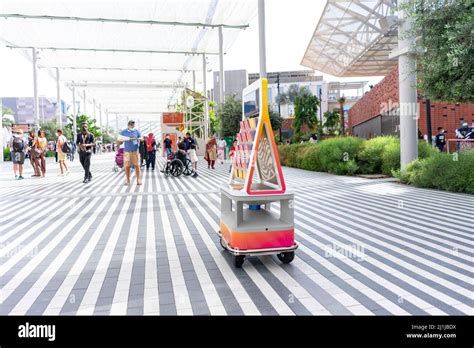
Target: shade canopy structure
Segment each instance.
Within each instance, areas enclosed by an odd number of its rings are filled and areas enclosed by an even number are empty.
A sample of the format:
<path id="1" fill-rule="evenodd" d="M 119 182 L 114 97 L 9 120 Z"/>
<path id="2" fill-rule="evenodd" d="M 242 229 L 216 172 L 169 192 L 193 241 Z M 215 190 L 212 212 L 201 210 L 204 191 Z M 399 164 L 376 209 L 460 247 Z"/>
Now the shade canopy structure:
<path id="1" fill-rule="evenodd" d="M 204 73 L 219 60 L 219 30 L 223 36 L 223 54 L 229 49 L 241 31 L 248 27 L 250 21 L 257 13 L 257 3 L 253 0 L 90 0 L 4 0 L 0 6 L 0 37 L 7 48 L 27 50 L 29 55 L 34 48 L 36 53 L 38 69 L 60 69 L 61 81 L 78 90 L 87 89 L 87 100 L 95 100 L 105 109 L 138 113 L 163 112 L 173 105 L 183 89 L 202 82 Z"/>
<path id="2" fill-rule="evenodd" d="M 388 74 L 397 63 L 397 59 L 390 59 L 389 55 L 391 51 L 397 48 L 398 41 L 397 34 L 397 25 L 394 14 L 397 0 L 328 0 L 302 60 L 301 65 L 339 77 L 380 76 Z"/>

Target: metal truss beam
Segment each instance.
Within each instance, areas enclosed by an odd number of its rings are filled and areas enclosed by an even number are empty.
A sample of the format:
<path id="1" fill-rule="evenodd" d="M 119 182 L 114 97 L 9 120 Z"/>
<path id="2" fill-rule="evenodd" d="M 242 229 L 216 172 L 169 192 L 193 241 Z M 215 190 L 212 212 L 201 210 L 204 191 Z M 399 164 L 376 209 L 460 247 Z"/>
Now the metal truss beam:
<path id="1" fill-rule="evenodd" d="M 118 52 L 131 53 L 164 54 L 180 54 L 188 56 L 193 56 L 205 54 L 210 55 L 219 55 L 219 52 L 183 51 L 156 50 L 147 50 L 125 49 L 101 48 L 87 48 L 65 47 L 33 47 L 39 50 L 66 51 L 79 51 L 102 52 Z M 6 47 L 14 49 L 32 49 L 32 46 L 7 45 Z"/>
<path id="2" fill-rule="evenodd" d="M 40 20 L 76 21 L 89 22 L 114 23 L 132 24 L 151 25 L 183 26 L 186 26 L 200 28 L 216 28 L 220 27 L 228 29 L 245 29 L 249 27 L 249 24 L 238 25 L 220 24 L 211 24 L 200 22 L 190 22 L 168 21 L 144 20 L 123 19 L 103 18 L 74 17 L 70 16 L 59 16 L 37 15 L 14 14 L 10 13 L 1 13 L 0 17 L 7 18 L 33 19 Z"/>
<path id="3" fill-rule="evenodd" d="M 103 88 L 136 89 L 161 89 L 184 88 L 186 85 L 164 84 L 147 84 L 125 83 L 98 83 L 78 82 L 68 83 L 69 86 L 74 87 L 93 88 L 91 89 L 99 88 Z"/>
<path id="4" fill-rule="evenodd" d="M 95 67 L 90 67 L 68 66 L 43 66 L 41 65 L 37 68 L 44 69 L 54 69 L 58 68 L 61 70 L 92 70 L 115 71 L 149 71 L 154 72 L 152 71 L 161 72 L 181 72 L 185 73 L 190 72 L 195 70 L 189 70 L 177 69 L 170 69 L 162 68 L 164 69 L 149 68 L 151 69 L 143 68 L 117 68 Z"/>

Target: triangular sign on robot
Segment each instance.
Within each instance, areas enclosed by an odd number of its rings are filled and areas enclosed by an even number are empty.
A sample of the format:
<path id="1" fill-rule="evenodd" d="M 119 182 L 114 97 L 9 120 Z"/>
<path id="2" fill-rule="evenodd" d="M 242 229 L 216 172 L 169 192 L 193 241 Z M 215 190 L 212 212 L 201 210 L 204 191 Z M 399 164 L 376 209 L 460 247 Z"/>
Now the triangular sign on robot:
<path id="1" fill-rule="evenodd" d="M 267 79 L 259 79 L 243 90 L 243 116 L 240 125 L 240 131 L 236 137 L 238 142 L 232 162 L 232 168 L 230 178 L 230 184 L 233 189 L 242 190 L 249 195 L 264 194 L 281 194 L 285 192 L 286 188 L 281 166 L 268 112 L 268 83 Z"/>

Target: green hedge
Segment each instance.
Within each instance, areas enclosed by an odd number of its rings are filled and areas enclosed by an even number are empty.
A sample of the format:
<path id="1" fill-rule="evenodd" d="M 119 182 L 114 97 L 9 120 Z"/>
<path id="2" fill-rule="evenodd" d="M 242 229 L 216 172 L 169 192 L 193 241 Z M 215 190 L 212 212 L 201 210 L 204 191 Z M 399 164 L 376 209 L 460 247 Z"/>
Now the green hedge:
<path id="1" fill-rule="evenodd" d="M 322 171 L 342 175 L 352 175 L 356 173 L 358 169 L 357 157 L 364 140 L 356 137 L 338 137 L 324 140 L 317 144 L 306 143 L 304 144 L 280 145 L 278 148 L 281 165 L 315 171 Z"/>
<path id="2" fill-rule="evenodd" d="M 3 151 L 4 157 L 4 161 L 11 161 L 11 155 L 10 148 L 4 148 Z"/>
<path id="3" fill-rule="evenodd" d="M 383 136 L 367 140 L 355 137 L 337 137 L 323 140 L 317 144 L 304 143 L 306 144 L 281 145 L 278 147 L 280 159 L 282 165 L 316 171 L 323 171 L 335 174 L 343 175 L 364 174 L 384 174 L 392 177 L 392 172 L 396 171 L 400 169 L 400 144 L 398 138 L 391 136 Z M 424 141 L 419 141 L 418 146 L 419 158 L 427 158 L 439 152 Z"/>
<path id="4" fill-rule="evenodd" d="M 320 149 L 320 160 L 322 169 L 327 172 L 340 175 L 352 175 L 356 173 L 358 169 L 357 158 L 364 141 L 363 139 L 355 137 L 337 137 L 322 141 L 319 145 Z"/>
<path id="5" fill-rule="evenodd" d="M 416 160 L 409 164 L 403 173 L 397 172 L 396 176 L 400 178 L 402 182 L 420 187 L 431 188 L 455 192 L 461 192 L 474 194 L 474 149 L 470 151 L 458 154 L 437 153 L 427 158 Z"/>
<path id="6" fill-rule="evenodd" d="M 385 147 L 382 156 L 382 168 L 381 172 L 386 175 L 392 176 L 394 171 L 400 170 L 400 144 L 397 138 L 397 141 L 389 144 Z M 424 141 L 418 141 L 418 157 L 421 159 L 427 158 L 439 152 L 439 151 Z"/>
<path id="7" fill-rule="evenodd" d="M 399 139 L 391 136 L 384 136 L 366 140 L 354 137 L 339 137 L 323 140 L 315 145 L 310 143 L 278 146 L 280 161 L 282 165 L 299 168 L 307 170 L 327 172 L 340 175 L 369 174 L 385 174 L 389 176 L 396 176 L 406 183 L 422 187 L 428 187 L 457 192 L 474 193 L 474 176 L 472 172 L 474 168 L 474 150 L 459 155 L 455 154 L 443 154 L 424 141 L 419 141 L 418 145 L 419 159 L 411 163 L 403 174 L 400 174 L 400 146 Z"/>
<path id="8" fill-rule="evenodd" d="M 365 174 L 382 173 L 382 167 L 384 162 L 387 162 L 387 160 L 383 161 L 383 156 L 387 149 L 397 148 L 399 143 L 398 139 L 392 136 L 381 136 L 383 137 L 378 137 L 365 141 L 358 156 L 359 162 L 359 172 Z M 389 175 L 392 171 L 388 171 Z M 398 148 L 398 155 L 399 153 L 399 146 Z M 392 164 L 387 165 L 390 167 Z"/>

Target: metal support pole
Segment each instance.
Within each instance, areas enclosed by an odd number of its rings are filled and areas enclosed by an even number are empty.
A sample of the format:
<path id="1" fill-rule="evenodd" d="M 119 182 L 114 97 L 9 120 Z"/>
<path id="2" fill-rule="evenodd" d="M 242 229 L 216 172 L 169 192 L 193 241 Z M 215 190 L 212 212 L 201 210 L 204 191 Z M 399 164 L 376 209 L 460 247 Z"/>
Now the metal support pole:
<path id="1" fill-rule="evenodd" d="M 84 105 L 83 114 L 86 115 L 87 115 L 87 105 L 86 90 L 84 90 L 83 93 L 83 97 Z"/>
<path id="2" fill-rule="evenodd" d="M 96 106 L 96 102 L 94 98 L 93 101 L 93 114 L 92 112 L 94 120 L 96 120 L 96 125 L 97 123 L 98 119 L 97 121 Z M 101 126 L 100 124 L 99 128 Z"/>
<path id="3" fill-rule="evenodd" d="M 209 120 L 209 108 L 207 94 L 207 69 L 206 58 L 205 54 L 202 55 L 203 73 L 203 95 L 205 99 L 204 104 L 204 114 L 205 122 L 204 133 L 204 137 L 205 141 L 208 139 L 209 135 L 209 127 L 210 129 Z"/>
<path id="4" fill-rule="evenodd" d="M 224 56 L 223 49 L 223 37 L 222 26 L 219 26 L 218 32 L 219 36 L 219 103 L 223 103 L 225 99 L 225 94 L 224 96 L 225 91 L 224 84 L 225 84 L 224 77 L 224 67 L 223 54 Z"/>
<path id="5" fill-rule="evenodd" d="M 109 135 L 109 118 L 108 109 L 105 110 L 106 116 L 106 134 Z"/>
<path id="6" fill-rule="evenodd" d="M 196 91 L 196 79 L 195 70 L 193 70 L 192 73 L 192 79 L 193 91 Z"/>
<path id="7" fill-rule="evenodd" d="M 260 70 L 260 78 L 267 78 L 266 59 L 266 52 L 265 29 L 265 0 L 258 0 L 258 13 L 259 35 L 259 48 Z"/>
<path id="8" fill-rule="evenodd" d="M 101 139 L 103 143 L 103 134 L 102 113 L 102 108 L 100 103 L 99 106 L 99 121 L 101 133 L 102 134 Z"/>
<path id="9" fill-rule="evenodd" d="M 72 87 L 73 101 L 73 130 L 74 142 L 76 141 L 77 137 L 77 121 L 76 96 L 75 87 Z"/>
<path id="10" fill-rule="evenodd" d="M 280 74 L 278 71 L 277 76 L 277 83 L 278 101 L 278 112 L 280 119 L 281 117 L 281 109 L 280 92 Z M 279 133 L 280 143 L 282 143 L 282 125 L 280 125 Z"/>
<path id="11" fill-rule="evenodd" d="M 427 128 L 428 138 L 428 142 L 431 146 L 432 142 L 432 130 L 431 113 L 431 109 L 430 98 L 428 97 L 426 97 L 426 116 Z"/>
<path id="12" fill-rule="evenodd" d="M 320 126 L 322 130 L 323 121 L 322 112 L 322 84 L 319 91 L 320 109 L 319 107 L 320 111 Z"/>
<path id="13" fill-rule="evenodd" d="M 58 120 L 58 128 L 62 129 L 62 109 L 61 104 L 60 85 L 60 75 L 59 68 L 56 68 L 56 72 L 57 92 L 57 100 Z"/>
<path id="14" fill-rule="evenodd" d="M 32 47 L 33 72 L 33 82 L 34 102 L 35 118 L 36 124 L 36 128 L 39 129 L 40 120 L 39 111 L 38 87 L 37 65 L 37 56 L 36 49 Z"/>
<path id="15" fill-rule="evenodd" d="M 414 55 L 410 51 L 414 41 L 407 35 L 411 29 L 411 21 L 403 10 L 399 14 L 400 23 L 398 33 L 398 48 L 401 53 L 398 58 L 399 60 L 399 99 L 400 121 L 400 144 L 401 166 L 402 170 L 412 161 L 418 157 L 417 132 L 417 116 L 418 110 L 416 83 L 416 63 Z M 401 8 L 410 0 L 399 0 L 399 5 Z"/>

